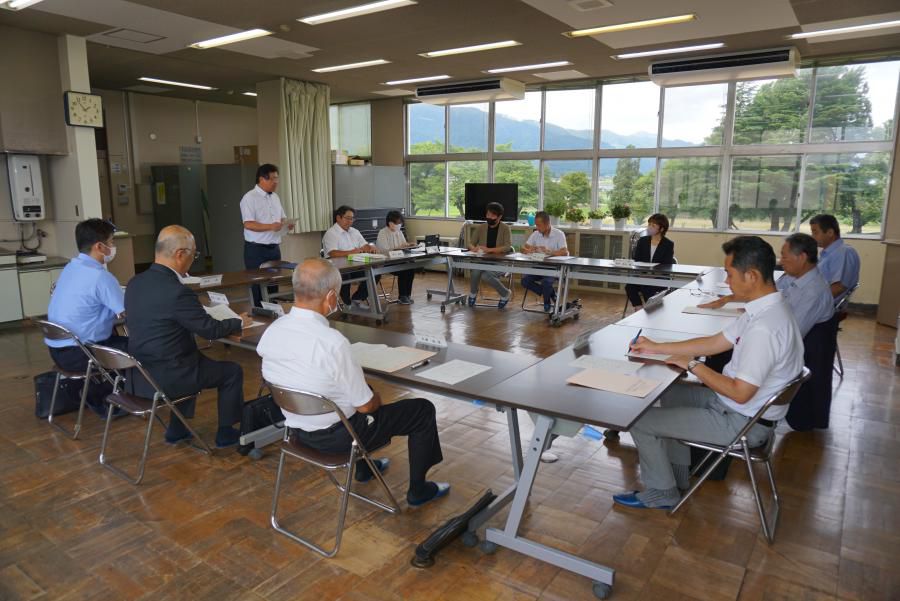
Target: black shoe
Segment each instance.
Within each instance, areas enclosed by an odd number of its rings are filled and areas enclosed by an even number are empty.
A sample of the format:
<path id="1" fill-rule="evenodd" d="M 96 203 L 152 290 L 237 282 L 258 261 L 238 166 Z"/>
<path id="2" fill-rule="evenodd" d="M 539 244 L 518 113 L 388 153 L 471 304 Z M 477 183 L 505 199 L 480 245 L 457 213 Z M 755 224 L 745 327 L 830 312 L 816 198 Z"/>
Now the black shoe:
<path id="1" fill-rule="evenodd" d="M 165 436 L 165 443 L 174 445 L 182 441 L 188 441 L 193 438 L 193 434 L 189 431 L 185 429 L 182 433 L 174 434 L 170 434 L 170 429 L 167 429 Z"/>
<path id="2" fill-rule="evenodd" d="M 364 460 L 359 460 L 357 464 L 355 477 L 358 483 L 365 483 L 373 479 L 374 475 L 369 466 Z M 390 458 L 381 458 L 377 459 L 373 459 L 372 461 L 381 474 L 384 474 L 388 469 L 390 462 Z"/>
<path id="3" fill-rule="evenodd" d="M 240 431 L 230 426 L 220 427 L 217 431 L 215 440 L 217 448 L 224 448 L 236 445 L 239 443 L 240 437 Z"/>
<path id="4" fill-rule="evenodd" d="M 410 492 L 407 495 L 407 501 L 409 506 L 417 507 L 425 504 L 431 501 L 447 495 L 450 489 L 450 483 L 445 483 L 425 482 L 428 493 L 427 491 L 423 496 L 412 496 Z"/>

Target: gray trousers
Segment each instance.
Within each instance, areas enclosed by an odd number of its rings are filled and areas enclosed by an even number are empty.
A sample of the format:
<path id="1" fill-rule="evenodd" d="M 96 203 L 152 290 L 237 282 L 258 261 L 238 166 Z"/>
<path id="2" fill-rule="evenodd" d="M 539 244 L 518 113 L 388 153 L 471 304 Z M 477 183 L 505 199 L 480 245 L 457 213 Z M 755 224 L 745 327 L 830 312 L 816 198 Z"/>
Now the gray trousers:
<path id="1" fill-rule="evenodd" d="M 645 487 L 662 490 L 674 488 L 676 483 L 672 465 L 690 466 L 690 448 L 676 441 L 678 439 L 717 444 L 729 444 L 750 418 L 726 408 L 712 390 L 704 386 L 677 383 L 660 398 L 661 407 L 652 407 L 639 419 L 630 431 L 639 453 L 641 479 Z M 771 433 L 771 428 L 757 424 L 747 434 L 749 444 L 753 447 L 763 444 Z"/>
<path id="2" fill-rule="evenodd" d="M 478 293 L 479 287 L 479 283 L 483 277 L 486 283 L 493 287 L 500 296 L 504 298 L 510 295 L 510 290 L 504 286 L 495 272 L 476 270 L 471 270 L 470 275 L 470 293 L 473 297 Z"/>

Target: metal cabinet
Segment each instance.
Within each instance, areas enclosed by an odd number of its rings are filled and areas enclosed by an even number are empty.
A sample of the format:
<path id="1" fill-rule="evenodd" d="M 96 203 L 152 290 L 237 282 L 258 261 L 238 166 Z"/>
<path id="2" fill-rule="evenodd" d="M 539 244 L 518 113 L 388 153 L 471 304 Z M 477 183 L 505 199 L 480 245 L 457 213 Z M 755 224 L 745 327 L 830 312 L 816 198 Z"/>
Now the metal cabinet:
<path id="1" fill-rule="evenodd" d="M 34 317 L 46 315 L 52 290 L 62 271 L 62 268 L 52 268 L 54 269 L 35 270 L 19 272 L 19 283 L 23 317 Z"/>

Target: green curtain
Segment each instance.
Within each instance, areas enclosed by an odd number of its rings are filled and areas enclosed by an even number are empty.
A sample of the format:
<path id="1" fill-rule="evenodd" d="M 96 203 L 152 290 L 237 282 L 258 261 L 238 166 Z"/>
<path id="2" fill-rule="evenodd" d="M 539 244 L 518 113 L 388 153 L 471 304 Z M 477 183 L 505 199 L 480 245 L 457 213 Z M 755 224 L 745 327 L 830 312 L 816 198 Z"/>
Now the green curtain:
<path id="1" fill-rule="evenodd" d="M 326 230 L 332 223 L 332 184 L 330 154 L 329 120 L 330 88 L 326 85 L 281 78 L 281 109 L 284 117 L 279 137 L 281 163 L 279 167 L 280 191 L 288 218 L 297 220 L 295 232 L 316 232 Z"/>

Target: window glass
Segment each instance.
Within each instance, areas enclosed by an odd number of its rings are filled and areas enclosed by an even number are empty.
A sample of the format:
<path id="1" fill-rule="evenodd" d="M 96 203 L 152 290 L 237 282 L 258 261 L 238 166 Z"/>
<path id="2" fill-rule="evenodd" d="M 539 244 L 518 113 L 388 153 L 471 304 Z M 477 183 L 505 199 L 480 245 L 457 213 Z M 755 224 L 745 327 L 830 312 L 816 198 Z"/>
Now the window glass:
<path id="1" fill-rule="evenodd" d="M 345 151 L 351 156 L 371 157 L 371 108 L 369 102 L 360 104 L 338 105 L 339 140 L 338 138 L 339 149 Z"/>
<path id="2" fill-rule="evenodd" d="M 330 141 L 330 146 L 331 150 L 340 150 L 340 137 L 339 133 L 340 129 L 338 113 L 338 105 L 331 105 L 329 108 L 329 119 Z"/>
<path id="3" fill-rule="evenodd" d="M 652 82 L 637 82 L 623 84 L 603 85 L 602 94 L 600 148 L 655 148 L 657 144 L 658 121 L 660 88 Z"/>
<path id="4" fill-rule="evenodd" d="M 549 208 L 551 204 L 562 203 L 568 208 L 578 208 L 583 210 L 585 220 L 591 204 L 591 160 L 559 160 L 557 161 L 544 161 L 543 166 L 543 187 L 544 209 Z"/>
<path id="5" fill-rule="evenodd" d="M 450 117 L 450 127 L 449 131 L 450 141 L 449 152 L 487 152 L 489 106 L 487 102 L 478 104 L 454 105 L 449 107 Z"/>
<path id="6" fill-rule="evenodd" d="M 808 110 L 812 73 L 812 69 L 800 69 L 796 78 L 740 82 L 736 84 L 735 99 L 734 144 L 780 144 L 804 142 L 808 121 Z"/>
<path id="7" fill-rule="evenodd" d="M 673 147 L 721 145 L 723 138 L 723 130 L 727 100 L 727 83 L 666 88 L 664 92 L 663 147 Z"/>
<path id="8" fill-rule="evenodd" d="M 449 169 L 449 217 L 455 218 L 464 217 L 465 183 L 487 183 L 487 161 L 452 161 L 448 163 Z"/>
<path id="9" fill-rule="evenodd" d="M 607 214 L 605 221 L 612 224 L 611 209 L 613 205 L 629 205 L 632 213 L 628 222 L 637 225 L 643 224 L 648 216 L 654 213 L 655 170 L 656 160 L 652 157 L 609 159 L 599 159 L 599 173 L 598 194 L 599 210 Z"/>
<path id="10" fill-rule="evenodd" d="M 798 197 L 801 157 L 797 155 L 783 155 L 785 156 L 739 157 L 733 160 L 731 180 L 731 197 L 729 203 L 729 218 L 728 225 L 729 229 L 782 232 L 792 232 L 795 225 L 796 211 L 796 202 Z"/>
<path id="11" fill-rule="evenodd" d="M 497 183 L 518 183 L 518 203 L 520 215 L 525 214 L 534 214 L 538 209 L 539 160 L 500 160 L 494 162 L 494 170 L 493 181 Z"/>
<path id="12" fill-rule="evenodd" d="M 446 166 L 444 162 L 436 162 L 432 163 L 409 163 L 411 216 L 445 217 L 446 182 L 445 173 Z"/>
<path id="13" fill-rule="evenodd" d="M 444 107 L 420 103 L 408 105 L 407 119 L 408 141 L 408 154 L 412 155 L 421 154 L 443 154 L 445 150 L 445 125 L 444 121 L 445 111 Z"/>
<path id="14" fill-rule="evenodd" d="M 595 89 L 591 89 L 546 91 L 546 117 L 544 150 L 591 149 L 593 142 Z"/>
<path id="15" fill-rule="evenodd" d="M 523 100 L 503 101 L 495 102 L 495 152 L 524 151 L 538 151 L 540 146 L 540 131 L 541 91 L 526 92 Z"/>
<path id="16" fill-rule="evenodd" d="M 841 227 L 842 234 L 880 234 L 890 170 L 890 152 L 867 153 L 808 155 L 803 188 L 802 223 L 814 215 L 823 212 L 835 215 Z"/>
<path id="17" fill-rule="evenodd" d="M 891 139 L 897 92 L 898 73 L 900 61 L 891 61 L 858 65 L 823 67 L 817 70 L 815 104 L 813 113 L 811 142 L 856 141 L 878 141 Z"/>
<path id="18" fill-rule="evenodd" d="M 671 227 L 707 229 L 716 228 L 719 200 L 721 158 L 715 157 L 692 157 L 689 158 L 665 159 L 660 162 L 659 211 L 669 218 Z"/>

